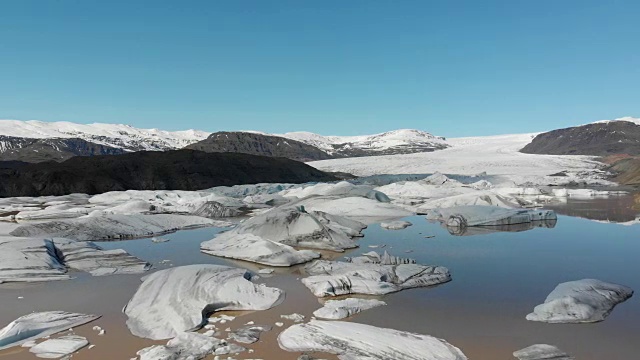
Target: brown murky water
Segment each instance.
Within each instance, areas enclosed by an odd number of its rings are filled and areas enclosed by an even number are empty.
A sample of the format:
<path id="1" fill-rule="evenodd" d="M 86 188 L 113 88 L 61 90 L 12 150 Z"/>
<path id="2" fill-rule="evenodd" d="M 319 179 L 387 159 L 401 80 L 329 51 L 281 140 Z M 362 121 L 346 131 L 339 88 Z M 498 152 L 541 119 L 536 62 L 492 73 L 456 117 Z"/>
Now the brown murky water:
<path id="1" fill-rule="evenodd" d="M 470 359 L 481 360 L 514 359 L 511 352 L 536 343 L 546 343 L 558 346 L 580 360 L 637 359 L 640 352 L 640 302 L 637 295 L 616 308 L 603 323 L 576 325 L 548 324 L 526 321 L 525 317 L 560 282 L 585 278 L 596 278 L 640 289 L 640 261 L 640 225 L 625 226 L 561 216 L 555 228 L 537 228 L 521 232 L 489 232 L 475 236 L 453 236 L 446 230 L 418 216 L 407 219 L 415 225 L 400 231 L 387 231 L 374 224 L 367 229 L 360 248 L 346 254 L 351 256 L 382 248 L 369 248 L 382 245 L 393 254 L 414 257 L 421 263 L 447 266 L 452 271 L 453 281 L 433 288 L 412 289 L 381 297 L 389 305 L 368 310 L 347 320 L 441 337 L 461 349 Z M 139 285 L 140 275 L 97 277 L 79 274 L 75 280 L 53 283 L 0 287 L 0 325 L 5 324 L 24 314 L 34 311 L 61 310 L 102 315 L 101 319 L 73 330 L 86 337 L 95 348 L 85 348 L 74 354 L 73 360 L 130 359 L 143 347 L 164 343 L 137 338 L 131 335 L 125 325 L 126 317 L 120 312 Z M 235 330 L 249 321 L 273 326 L 273 330 L 264 334 L 258 343 L 245 346 L 255 351 L 232 357 L 239 359 L 293 360 L 301 354 L 279 350 L 276 339 L 278 334 L 293 322 L 279 318 L 283 314 L 300 313 L 309 318 L 322 304 L 299 280 L 302 275 L 300 266 L 288 269 L 277 269 L 274 275 L 258 280 L 286 291 L 286 301 L 269 311 L 236 313 L 239 317 L 225 325 Z M 200 253 L 198 247 L 201 241 L 210 239 L 218 229 L 197 229 L 166 235 L 171 241 L 154 245 L 149 239 L 102 243 L 107 248 L 124 248 L 133 254 L 156 264 L 167 258 L 171 264 L 157 265 L 157 269 L 195 263 L 213 263 L 243 267 L 256 271 L 261 267 L 249 263 L 225 260 Z M 35 358 L 27 349 L 15 348 L 0 352 L 0 359 L 31 360 Z M 583 213 L 581 207 L 598 208 L 612 206 L 610 202 L 599 203 L 595 202 L 565 205 L 564 213 Z M 91 329 L 97 324 L 107 331 L 103 337 Z M 282 329 L 273 325 L 280 320 L 286 324 Z M 318 354 L 321 358 L 336 359 L 334 355 Z"/>

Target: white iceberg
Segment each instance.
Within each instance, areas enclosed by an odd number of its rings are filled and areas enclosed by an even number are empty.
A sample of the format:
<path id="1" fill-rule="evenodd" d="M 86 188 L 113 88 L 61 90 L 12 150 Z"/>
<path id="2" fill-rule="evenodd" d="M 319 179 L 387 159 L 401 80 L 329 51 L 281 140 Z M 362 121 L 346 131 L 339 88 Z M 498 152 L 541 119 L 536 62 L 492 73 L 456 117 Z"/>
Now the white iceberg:
<path id="1" fill-rule="evenodd" d="M 365 224 L 371 224 L 386 220 L 401 218 L 414 215 L 414 213 L 392 204 L 362 197 L 345 197 L 343 198 L 331 196 L 316 196 L 299 200 L 291 203 L 291 205 L 303 206 L 308 212 L 318 211 L 330 214 L 344 217 L 361 222 Z"/>
<path id="2" fill-rule="evenodd" d="M 404 289 L 437 285 L 452 280 L 447 268 L 439 266 L 429 266 L 413 264 L 387 265 L 371 263 L 336 262 L 320 260 L 316 260 L 305 267 L 305 270 L 310 276 L 301 280 L 317 297 L 334 296 L 353 294 L 381 295 L 399 291 Z"/>
<path id="3" fill-rule="evenodd" d="M 226 310 L 265 310 L 277 305 L 283 301 L 285 293 L 281 290 L 251 283 L 252 274 L 246 270 L 216 265 L 189 265 L 159 271 L 143 278 L 143 282 L 123 311 L 128 317 L 127 325 L 131 332 L 137 336 L 157 340 L 172 338 L 183 332 L 200 328 L 207 323 L 207 316 L 215 311 Z"/>
<path id="4" fill-rule="evenodd" d="M 517 351 L 516 350 L 513 354 L 517 359 L 522 360 L 573 360 L 574 358 L 570 356 L 561 350 L 554 346 L 545 344 L 536 344 Z"/>
<path id="5" fill-rule="evenodd" d="M 93 321 L 99 318 L 99 316 L 65 312 L 59 311 L 48 311 L 28 314 L 15 320 L 0 330 L 0 350 L 15 346 L 18 346 L 31 341 L 49 336 Z"/>
<path id="6" fill-rule="evenodd" d="M 337 183 L 320 183 L 293 188 L 281 191 L 279 194 L 285 197 L 305 198 L 313 196 L 329 196 L 352 197 L 362 197 L 382 202 L 390 202 L 390 199 L 383 193 L 377 190 L 373 190 L 373 186 L 365 185 L 355 185 L 346 181 L 342 181 Z"/>
<path id="7" fill-rule="evenodd" d="M 349 298 L 341 300 L 327 300 L 322 308 L 314 311 L 313 315 L 318 318 L 325 319 L 337 320 L 349 317 L 366 310 L 385 305 L 387 304 L 383 301 L 372 299 Z"/>
<path id="8" fill-rule="evenodd" d="M 584 279 L 559 284 L 547 297 L 544 303 L 535 307 L 534 311 L 526 316 L 526 320 L 553 323 L 590 323 L 602 321 L 607 317 L 616 305 L 625 301 L 633 295 L 633 290 L 628 287 L 592 279 Z"/>
<path id="9" fill-rule="evenodd" d="M 313 320 L 308 323 L 291 326 L 278 336 L 278 341 L 281 348 L 288 351 L 316 351 L 336 354 L 340 360 L 387 360 L 392 359 L 415 360 L 466 360 L 467 358 L 459 349 L 443 340 L 429 336 L 350 322 Z"/>
<path id="10" fill-rule="evenodd" d="M 90 344 L 85 337 L 74 335 L 67 335 L 54 339 L 49 339 L 30 348 L 29 351 L 39 358 L 47 358 L 56 359 L 71 354 Z"/>

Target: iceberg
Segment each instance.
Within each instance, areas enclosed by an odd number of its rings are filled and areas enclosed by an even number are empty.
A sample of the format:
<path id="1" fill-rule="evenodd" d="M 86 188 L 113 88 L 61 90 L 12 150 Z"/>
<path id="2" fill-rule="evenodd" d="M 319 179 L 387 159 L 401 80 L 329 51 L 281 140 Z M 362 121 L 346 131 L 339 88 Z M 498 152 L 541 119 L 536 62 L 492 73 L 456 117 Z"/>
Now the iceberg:
<path id="1" fill-rule="evenodd" d="M 401 230 L 406 228 L 413 225 L 411 224 L 413 223 L 406 221 L 391 221 L 389 222 L 383 222 L 379 225 L 384 229 L 391 230 Z"/>
<path id="2" fill-rule="evenodd" d="M 182 332 L 196 330 L 206 325 L 208 315 L 220 310 L 266 310 L 281 303 L 285 297 L 282 290 L 252 283 L 252 274 L 246 270 L 216 265 L 187 265 L 158 271 L 143 278 L 143 282 L 123 311 L 128 317 L 127 326 L 135 336 L 157 340 L 173 338 Z"/>
<path id="3" fill-rule="evenodd" d="M 319 257 L 319 253 L 309 250 L 297 250 L 292 247 L 301 247 L 310 249 L 329 250 L 341 252 L 349 248 L 358 247 L 352 237 L 361 236 L 361 230 L 366 226 L 358 222 L 337 216 L 316 212 L 308 213 L 302 207 L 286 207 L 275 208 L 247 220 L 228 232 L 222 233 L 212 239 L 201 244 L 201 251 L 211 255 L 233 258 L 273 266 L 289 266 L 306 262 Z"/>
<path id="4" fill-rule="evenodd" d="M 536 344 L 517 351 L 516 350 L 513 354 L 517 359 L 522 360 L 574 360 L 574 358 L 570 356 L 561 350 L 554 346 L 545 344 Z"/>
<path id="5" fill-rule="evenodd" d="M 387 360 L 392 359 L 415 360 L 466 360 L 467 358 L 459 349 L 443 340 L 429 336 L 350 322 L 313 320 L 305 324 L 292 325 L 278 336 L 278 341 L 281 348 L 288 351 L 316 351 L 336 354 L 340 360 Z"/>
<path id="6" fill-rule="evenodd" d="M 461 227 L 459 228 L 478 226 L 498 226 L 528 223 L 535 221 L 556 220 L 557 216 L 554 211 L 550 210 L 514 209 L 510 209 L 493 206 L 487 206 L 476 205 L 472 206 L 462 206 L 440 209 L 435 209 L 427 214 L 427 219 L 440 221 L 450 227 Z"/>
<path id="7" fill-rule="evenodd" d="M 303 284 L 312 291 L 315 296 L 319 297 L 355 294 L 381 295 L 399 291 L 404 289 L 437 285 L 452 280 L 447 268 L 439 266 L 429 266 L 414 264 L 384 265 L 379 263 L 341 262 L 336 262 L 321 260 L 317 260 L 305 266 L 305 272 L 311 276 L 302 279 Z"/>
<path id="8" fill-rule="evenodd" d="M 590 323 L 604 321 L 616 305 L 623 302 L 632 297 L 634 291 L 628 287 L 593 279 L 584 279 L 559 284 L 547 297 L 544 303 L 535 307 L 534 311 L 526 316 L 526 320 L 553 323 Z"/>
<path id="9" fill-rule="evenodd" d="M 40 223 L 22 225 L 13 230 L 10 234 L 14 236 L 29 237 L 62 237 L 77 240 L 107 240 L 148 237 L 184 229 L 211 226 L 228 226 L 228 223 L 207 219 L 202 217 L 167 214 L 146 215 L 142 214 L 124 215 L 120 214 L 116 215 L 103 214 L 94 212 L 87 216 L 73 219 L 52 221 Z"/>
<path id="10" fill-rule="evenodd" d="M 223 340 L 197 333 L 190 333 L 182 332 L 172 339 L 168 341 L 166 345 L 156 345 L 145 348 L 137 352 L 141 360 L 197 360 L 202 359 L 212 354 L 225 354 L 241 352 L 246 349 L 238 346 L 228 344 L 225 340 Z"/>

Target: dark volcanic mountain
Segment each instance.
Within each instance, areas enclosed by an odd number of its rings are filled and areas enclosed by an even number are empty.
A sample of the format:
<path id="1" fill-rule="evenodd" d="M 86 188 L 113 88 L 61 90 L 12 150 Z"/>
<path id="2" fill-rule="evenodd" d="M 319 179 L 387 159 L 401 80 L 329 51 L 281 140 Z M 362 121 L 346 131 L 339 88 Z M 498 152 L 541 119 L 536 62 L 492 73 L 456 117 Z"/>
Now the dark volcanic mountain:
<path id="1" fill-rule="evenodd" d="M 276 157 L 283 157 L 299 161 L 308 161 L 329 159 L 333 157 L 321 150 L 313 146 L 294 140 L 286 138 L 258 133 L 242 132 L 218 132 L 211 134 L 208 138 L 188 146 L 185 148 L 207 152 L 231 152 Z"/>
<path id="2" fill-rule="evenodd" d="M 78 138 L 44 138 L 42 139 L 15 137 L 0 135 L 0 161 L 21 161 L 28 162 L 63 161 L 75 156 L 116 155 L 123 154 L 127 152 L 122 149 L 94 143 Z"/>
<path id="3" fill-rule="evenodd" d="M 60 163 L 50 162 L 22 165 L 13 161 L 10 166 L 0 166 L 0 196 L 37 196 L 79 193 L 95 194 L 109 191 L 135 189 L 140 190 L 197 190 L 217 186 L 225 186 L 266 182 L 276 182 L 299 183 L 314 181 L 335 181 L 335 177 L 302 163 L 284 158 L 276 158 L 234 153 L 208 153 L 191 150 L 176 150 L 164 152 L 137 152 L 114 156 L 75 157 Z"/>
<path id="4" fill-rule="evenodd" d="M 625 154 L 636 155 L 640 154 L 640 125 L 627 121 L 610 121 L 556 130 L 537 135 L 532 142 L 524 147 L 520 152 L 535 154 L 570 155 L 591 155 L 604 156 L 614 154 Z"/>

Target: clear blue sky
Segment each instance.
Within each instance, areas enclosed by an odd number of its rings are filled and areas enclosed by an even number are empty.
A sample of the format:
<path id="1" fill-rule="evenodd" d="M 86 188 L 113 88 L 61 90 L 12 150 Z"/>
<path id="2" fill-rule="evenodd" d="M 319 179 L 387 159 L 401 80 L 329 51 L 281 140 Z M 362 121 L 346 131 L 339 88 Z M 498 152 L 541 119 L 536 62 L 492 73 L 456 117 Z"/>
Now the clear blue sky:
<path id="1" fill-rule="evenodd" d="M 328 135 L 373 133 L 399 128 L 417 128 L 446 136 L 458 136 L 540 131 L 628 115 L 640 117 L 640 1 L 514 1 L 436 1 L 328 0 L 264 1 L 98 1 L 0 0 L 0 118 L 58 121 L 127 123 L 134 126 L 173 129 L 197 128 L 209 131 L 251 129 L 273 132 L 304 130 Z"/>

